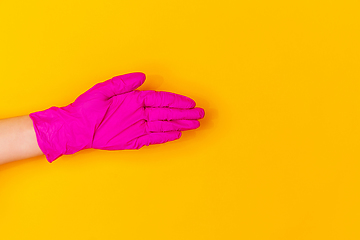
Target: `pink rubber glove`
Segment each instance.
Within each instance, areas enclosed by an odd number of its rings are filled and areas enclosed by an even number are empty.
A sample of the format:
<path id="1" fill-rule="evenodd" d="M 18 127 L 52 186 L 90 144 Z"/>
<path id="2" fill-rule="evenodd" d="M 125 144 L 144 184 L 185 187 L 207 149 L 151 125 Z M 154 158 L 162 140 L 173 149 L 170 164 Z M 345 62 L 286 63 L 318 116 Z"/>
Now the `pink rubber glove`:
<path id="1" fill-rule="evenodd" d="M 61 156 L 75 153 L 81 150 L 90 148 L 107 150 L 138 149 L 146 145 L 162 143 L 180 138 L 182 130 L 196 129 L 200 125 L 198 119 L 204 118 L 204 109 L 195 107 L 196 103 L 190 98 L 169 92 L 145 91 L 134 90 L 145 82 L 145 74 L 137 72 L 114 77 L 109 80 L 97 84 L 81 95 L 70 105 L 63 107 L 52 107 L 46 110 L 32 113 L 28 116 L 32 119 L 37 138 L 38 145 L 50 163 Z"/>

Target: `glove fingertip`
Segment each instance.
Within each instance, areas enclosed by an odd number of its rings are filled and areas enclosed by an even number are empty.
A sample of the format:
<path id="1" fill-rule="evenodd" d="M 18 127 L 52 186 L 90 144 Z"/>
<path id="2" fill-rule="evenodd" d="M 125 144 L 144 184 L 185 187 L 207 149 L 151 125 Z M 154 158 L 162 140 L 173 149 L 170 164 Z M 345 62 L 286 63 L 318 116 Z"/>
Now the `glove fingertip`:
<path id="1" fill-rule="evenodd" d="M 115 84 L 114 92 L 115 94 L 119 94 L 134 90 L 143 84 L 146 78 L 145 74 L 141 72 L 132 72 L 134 73 L 130 73 L 113 77 L 112 80 Z"/>

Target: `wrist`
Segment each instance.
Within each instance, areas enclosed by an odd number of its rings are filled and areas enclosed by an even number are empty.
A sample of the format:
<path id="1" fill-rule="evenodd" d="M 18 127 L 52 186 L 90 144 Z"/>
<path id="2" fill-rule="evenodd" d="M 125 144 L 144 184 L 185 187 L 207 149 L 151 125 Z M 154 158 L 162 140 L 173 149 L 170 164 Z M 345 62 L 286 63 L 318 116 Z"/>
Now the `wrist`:
<path id="1" fill-rule="evenodd" d="M 70 106 L 66 107 L 52 107 L 43 111 L 35 112 L 29 115 L 33 122 L 34 127 L 39 147 L 45 155 L 47 160 L 51 163 L 63 155 L 69 155 L 84 149 L 91 147 L 92 138 L 86 129 L 80 117 L 73 114 Z"/>

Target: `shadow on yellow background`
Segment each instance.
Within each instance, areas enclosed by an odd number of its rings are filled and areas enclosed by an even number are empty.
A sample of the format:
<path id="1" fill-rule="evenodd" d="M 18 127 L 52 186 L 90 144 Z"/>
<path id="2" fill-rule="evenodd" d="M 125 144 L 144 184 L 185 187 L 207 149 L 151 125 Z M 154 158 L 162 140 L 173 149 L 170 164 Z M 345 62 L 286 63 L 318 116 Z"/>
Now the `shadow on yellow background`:
<path id="1" fill-rule="evenodd" d="M 92 239 L 247 239 L 327 239 L 360 239 L 359 223 L 359 142 L 360 99 L 359 94 L 360 33 L 359 1 L 199 1 L 50 1 L 16 1 L 2 0 L 0 4 L 0 62 L 1 84 L 0 118 L 12 117 L 46 109 L 52 106 L 65 106 L 96 83 L 121 74 L 138 71 L 145 72 L 147 79 L 141 90 L 158 90 L 174 92 L 193 98 L 207 112 L 198 130 L 185 132 L 179 140 L 138 150 L 114 151 L 87 150 L 63 157 L 50 164 L 42 156 L 0 166 L 0 239 L 8 240 L 19 239 Z"/>

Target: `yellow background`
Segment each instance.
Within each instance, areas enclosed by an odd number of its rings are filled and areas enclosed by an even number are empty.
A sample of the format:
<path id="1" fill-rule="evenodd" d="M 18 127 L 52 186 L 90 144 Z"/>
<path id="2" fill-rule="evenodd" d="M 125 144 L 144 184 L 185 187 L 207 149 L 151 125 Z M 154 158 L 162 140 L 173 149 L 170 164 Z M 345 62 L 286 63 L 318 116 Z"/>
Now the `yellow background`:
<path id="1" fill-rule="evenodd" d="M 0 119 L 27 114 L 54 106 L 65 106 L 93 85 L 117 75 L 138 71 L 146 72 L 147 80 L 140 90 L 164 90 L 189 96 L 197 102 L 197 106 L 205 108 L 206 114 L 199 129 L 187 132 L 177 141 L 130 151 L 110 151 L 88 150 L 60 158 L 50 165 L 43 156 L 0 166 L 0 239 L 70 239 L 247 239 L 360 239 L 360 166 L 359 161 L 360 127 L 360 1 L 280 1 L 192 1 L 139 0 L 113 1 L 26 1 L 0 0 L 0 97 Z"/>

